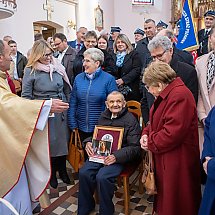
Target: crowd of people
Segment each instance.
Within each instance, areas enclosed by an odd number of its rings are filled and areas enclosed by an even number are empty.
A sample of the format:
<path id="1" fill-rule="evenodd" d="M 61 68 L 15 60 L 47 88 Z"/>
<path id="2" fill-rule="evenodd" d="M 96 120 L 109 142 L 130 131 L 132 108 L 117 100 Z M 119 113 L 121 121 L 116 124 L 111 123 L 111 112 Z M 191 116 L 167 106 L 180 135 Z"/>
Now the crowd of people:
<path id="1" fill-rule="evenodd" d="M 41 34 L 36 34 L 34 43 L 28 54 L 27 58 L 17 50 L 17 43 L 9 36 L 5 36 L 0 42 L 0 113 L 3 120 L 0 124 L 4 129 L 0 132 L 3 137 L 5 130 L 12 136 L 8 139 L 4 138 L 0 144 L 5 149 L 1 153 L 0 172 L 1 181 L 7 181 L 0 186 L 1 196 L 17 208 L 17 204 L 13 201 L 21 191 L 21 187 L 25 187 L 30 190 L 30 194 L 25 194 L 26 201 L 38 200 L 43 193 L 48 184 L 54 189 L 58 188 L 57 172 L 64 183 L 71 184 L 71 180 L 67 172 L 66 159 L 71 132 L 75 129 L 79 130 L 80 137 L 85 153 L 85 163 L 79 172 L 78 215 L 87 215 L 95 208 L 94 193 L 96 189 L 100 199 L 100 214 L 109 215 L 114 214 L 114 206 L 112 199 L 114 194 L 116 178 L 121 172 L 126 164 L 141 159 L 141 149 L 152 152 L 154 170 L 157 193 L 154 197 L 153 214 L 164 215 L 173 215 L 189 214 L 210 215 L 215 214 L 214 180 L 215 176 L 214 167 L 215 157 L 214 117 L 215 55 L 215 11 L 210 10 L 205 13 L 205 28 L 198 32 L 199 46 L 198 52 L 199 56 L 195 64 L 190 53 L 184 50 L 180 50 L 176 48 L 177 36 L 161 19 L 157 24 L 153 19 L 144 20 L 144 29 L 138 28 L 134 32 L 135 44 L 132 43 L 120 27 L 112 27 L 110 36 L 104 31 L 98 37 L 96 32 L 81 26 L 76 33 L 76 40 L 69 42 L 63 33 L 57 33 L 45 40 Z M 103 164 L 89 161 L 88 158 L 93 155 L 92 140 L 95 125 L 119 127 L 124 127 L 123 139 L 121 149 L 113 151 L 105 159 Z M 141 103 L 142 116 L 146 128 L 141 129 L 138 120 L 129 112 L 126 106 L 126 101 L 134 100 Z M 201 197 L 201 166 L 207 177 L 203 197 Z M 11 164 L 6 156 L 14 156 L 18 164 Z M 9 121 L 16 114 L 19 128 Z M 7 214 L 6 209 L 0 205 L 0 214 Z M 11 141 L 18 146 L 9 150 Z M 3 165 L 6 159 L 8 168 Z M 22 152 L 16 156 L 16 150 Z M 26 126 L 26 130 L 20 129 Z"/>

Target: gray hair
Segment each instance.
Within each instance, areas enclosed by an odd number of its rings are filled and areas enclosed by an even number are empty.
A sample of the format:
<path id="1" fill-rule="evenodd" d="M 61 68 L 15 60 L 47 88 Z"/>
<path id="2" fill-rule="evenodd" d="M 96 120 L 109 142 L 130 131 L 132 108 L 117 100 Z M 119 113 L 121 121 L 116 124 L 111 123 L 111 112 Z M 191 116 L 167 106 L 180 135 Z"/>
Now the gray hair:
<path id="1" fill-rule="evenodd" d="M 84 58 L 86 55 L 90 55 L 90 58 L 95 61 L 99 61 L 100 63 L 100 65 L 102 65 L 104 61 L 104 55 L 102 51 L 100 49 L 96 48 L 91 48 L 87 49 L 84 53 Z"/>
<path id="2" fill-rule="evenodd" d="M 5 48 L 3 40 L 0 40 L 0 55 L 4 55 L 4 48 Z"/>
<path id="3" fill-rule="evenodd" d="M 168 50 L 172 48 L 172 43 L 170 39 L 166 36 L 156 36 L 149 42 L 148 47 L 149 51 L 151 52 L 151 51 L 160 47 L 164 49 L 164 50 Z"/>

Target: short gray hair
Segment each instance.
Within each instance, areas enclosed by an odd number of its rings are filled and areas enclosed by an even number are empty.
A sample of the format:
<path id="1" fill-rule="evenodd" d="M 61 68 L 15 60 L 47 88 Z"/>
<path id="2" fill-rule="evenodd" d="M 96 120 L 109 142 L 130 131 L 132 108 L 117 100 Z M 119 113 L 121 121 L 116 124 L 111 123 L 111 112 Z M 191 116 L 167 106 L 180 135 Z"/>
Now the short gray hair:
<path id="1" fill-rule="evenodd" d="M 160 47 L 164 49 L 165 50 L 170 50 L 168 49 L 172 48 L 172 43 L 170 39 L 166 36 L 156 36 L 149 42 L 148 47 L 149 51 L 151 52 L 151 51 Z"/>
<path id="2" fill-rule="evenodd" d="M 100 65 L 102 65 L 104 61 L 104 55 L 102 51 L 100 49 L 96 48 L 91 48 L 87 49 L 84 53 L 84 58 L 86 55 L 90 55 L 90 58 L 95 61 L 99 61 L 100 63 Z"/>

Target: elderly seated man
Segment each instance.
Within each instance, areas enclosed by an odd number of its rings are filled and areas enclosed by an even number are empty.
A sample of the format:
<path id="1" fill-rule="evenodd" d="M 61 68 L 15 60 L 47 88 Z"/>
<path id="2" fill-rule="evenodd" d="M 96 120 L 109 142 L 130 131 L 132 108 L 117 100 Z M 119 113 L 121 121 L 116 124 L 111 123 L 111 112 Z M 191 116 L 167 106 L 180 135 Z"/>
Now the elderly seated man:
<path id="1" fill-rule="evenodd" d="M 87 160 L 83 167 L 79 170 L 79 185 L 78 208 L 78 215 L 87 215 L 93 210 L 95 206 L 95 202 L 93 196 L 95 189 L 97 189 L 99 196 L 100 205 L 99 214 L 106 215 L 110 215 L 114 214 L 114 205 L 112 199 L 114 194 L 115 184 L 116 177 L 119 176 L 125 164 L 138 160 L 141 156 L 141 150 L 139 141 L 140 139 L 140 133 L 141 131 L 139 123 L 132 113 L 130 113 L 126 107 L 126 102 L 123 95 L 120 92 L 114 91 L 108 95 L 106 103 L 107 108 L 101 115 L 97 125 L 119 127 L 123 127 L 124 129 L 122 144 L 121 150 L 114 151 L 108 156 L 104 160 L 104 164 L 93 162 Z M 84 140 L 85 145 L 85 149 L 89 157 L 93 155 L 92 138 Z"/>

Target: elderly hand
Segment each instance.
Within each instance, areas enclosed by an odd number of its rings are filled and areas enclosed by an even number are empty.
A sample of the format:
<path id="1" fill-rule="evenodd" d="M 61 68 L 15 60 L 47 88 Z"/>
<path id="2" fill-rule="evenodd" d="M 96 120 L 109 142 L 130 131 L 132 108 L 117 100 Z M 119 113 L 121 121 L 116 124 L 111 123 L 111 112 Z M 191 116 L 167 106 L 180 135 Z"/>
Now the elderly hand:
<path id="1" fill-rule="evenodd" d="M 116 159 L 114 155 L 110 155 L 106 157 L 105 156 L 104 163 L 106 165 L 110 165 L 116 162 Z"/>
<path id="2" fill-rule="evenodd" d="M 92 142 L 87 142 L 85 148 L 86 151 L 89 157 L 94 155 L 94 152 L 92 146 Z"/>
<path id="3" fill-rule="evenodd" d="M 124 84 L 124 82 L 121 78 L 116 80 L 116 84 L 119 86 Z"/>
<path id="4" fill-rule="evenodd" d="M 145 150 L 146 151 L 148 151 L 148 136 L 147 135 L 143 135 L 140 140 L 141 148 Z"/>
<path id="5" fill-rule="evenodd" d="M 207 174 L 207 169 L 208 161 L 212 159 L 212 157 L 205 157 L 205 162 L 203 163 L 203 167 L 206 174 Z"/>
<path id="6" fill-rule="evenodd" d="M 65 111 L 69 108 L 69 104 L 62 101 L 63 100 L 56 99 L 52 99 L 52 104 L 50 112 L 53 113 L 61 113 Z"/>

